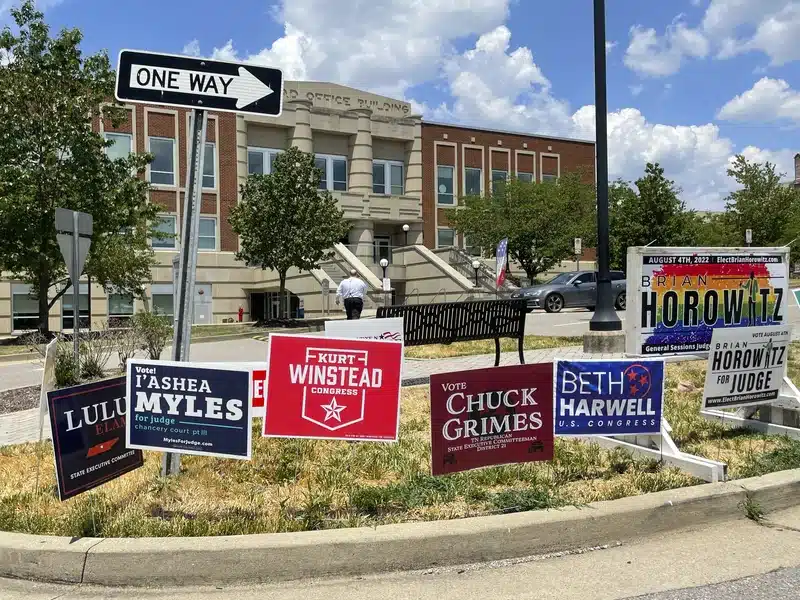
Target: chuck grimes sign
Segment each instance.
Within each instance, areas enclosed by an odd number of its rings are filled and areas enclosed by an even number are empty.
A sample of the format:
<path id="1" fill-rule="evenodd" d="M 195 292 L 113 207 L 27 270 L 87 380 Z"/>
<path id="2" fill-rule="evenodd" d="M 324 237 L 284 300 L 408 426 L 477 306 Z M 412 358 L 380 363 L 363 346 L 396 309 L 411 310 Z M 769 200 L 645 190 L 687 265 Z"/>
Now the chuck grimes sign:
<path id="1" fill-rule="evenodd" d="M 143 465 L 142 451 L 126 448 L 124 437 L 127 410 L 125 394 L 125 377 L 112 379 L 48 392 L 47 399 L 52 433 L 59 498 L 65 500 L 102 484 Z"/>
<path id="2" fill-rule="evenodd" d="M 433 375 L 430 379 L 431 414 L 432 474 L 438 475 L 501 464 L 551 460 L 553 456 L 554 444 L 552 390 L 552 363 L 491 368 Z"/>
<path id="3" fill-rule="evenodd" d="M 269 338 L 268 376 L 265 404 L 266 411 L 263 434 L 269 437 L 287 437 L 365 441 L 397 441 L 399 425 L 399 400 L 403 345 L 399 342 L 275 334 Z"/>
<path id="4" fill-rule="evenodd" d="M 768 403 L 778 399 L 787 367 L 788 347 L 791 340 L 791 328 L 787 326 L 773 327 L 760 327 L 714 330 L 706 375 L 703 402 L 703 409 L 726 408 Z"/>
<path id="5" fill-rule="evenodd" d="M 660 360 L 590 360 L 574 361 L 558 360 L 556 366 L 555 394 L 556 416 L 555 431 L 557 435 L 606 435 L 654 434 L 661 432 L 661 424 L 664 390 L 664 363 Z"/>
<path id="6" fill-rule="evenodd" d="M 251 459 L 251 374 L 248 370 L 220 367 L 200 367 L 191 363 L 142 360 L 128 360 L 127 392 L 131 408 L 126 430 L 128 446 L 133 448 L 240 459 Z"/>

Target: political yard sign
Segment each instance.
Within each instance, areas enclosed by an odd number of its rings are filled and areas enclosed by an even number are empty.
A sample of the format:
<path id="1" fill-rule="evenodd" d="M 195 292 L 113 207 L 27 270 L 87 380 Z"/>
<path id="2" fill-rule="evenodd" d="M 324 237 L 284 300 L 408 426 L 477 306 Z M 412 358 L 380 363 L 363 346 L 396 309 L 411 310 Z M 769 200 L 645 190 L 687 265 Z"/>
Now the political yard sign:
<path id="1" fill-rule="evenodd" d="M 633 355 L 675 355 L 709 352 L 712 334 L 716 329 L 779 325 L 785 322 L 789 300 L 788 279 L 789 248 L 672 248 L 630 247 L 628 251 L 628 267 L 627 276 L 628 304 L 626 324 L 627 353 Z"/>
<path id="2" fill-rule="evenodd" d="M 63 501 L 102 484 L 143 465 L 142 451 L 127 448 L 124 437 L 127 415 L 127 407 L 125 395 L 125 377 L 112 379 L 46 392 L 52 434 L 59 498 Z"/>
<path id="3" fill-rule="evenodd" d="M 760 327 L 714 330 L 706 375 L 703 402 L 703 409 L 719 409 L 767 403 L 778 399 L 787 367 L 788 347 L 791 341 L 791 328 L 787 326 L 774 327 Z"/>
<path id="4" fill-rule="evenodd" d="M 660 432 L 664 392 L 664 361 L 652 360 L 586 360 L 576 361 L 558 360 L 555 369 L 555 398 L 556 414 L 555 433 L 562 436 L 619 435 L 654 434 Z"/>
<path id="5" fill-rule="evenodd" d="M 403 317 L 394 317 L 392 318 L 349 320 L 330 320 L 325 322 L 325 333 L 327 337 L 351 338 L 360 339 L 372 339 L 403 342 Z"/>
<path id="6" fill-rule="evenodd" d="M 127 445 L 132 448 L 239 459 L 251 459 L 251 371 L 219 366 L 210 367 L 181 362 L 132 359 L 128 361 L 127 389 L 130 408 L 130 416 L 127 423 Z"/>
<path id="7" fill-rule="evenodd" d="M 430 380 L 431 413 L 432 475 L 439 475 L 494 465 L 552 460 L 554 451 L 552 375 L 553 368 L 551 363 L 500 367 L 431 375 Z"/>
<path id="8" fill-rule="evenodd" d="M 393 442 L 398 439 L 403 346 L 400 342 L 276 334 L 269 337 L 266 404 L 263 434 L 268 437 L 283 437 Z"/>

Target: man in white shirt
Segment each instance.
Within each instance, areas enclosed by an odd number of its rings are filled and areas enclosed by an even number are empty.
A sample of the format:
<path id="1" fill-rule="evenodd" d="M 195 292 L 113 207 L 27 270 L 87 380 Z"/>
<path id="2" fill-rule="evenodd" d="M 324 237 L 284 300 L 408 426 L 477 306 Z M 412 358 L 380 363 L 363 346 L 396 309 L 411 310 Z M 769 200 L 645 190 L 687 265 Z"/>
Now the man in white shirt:
<path id="1" fill-rule="evenodd" d="M 367 289 L 367 285 L 359 278 L 355 269 L 351 269 L 349 278 L 342 281 L 338 286 L 336 298 L 336 304 L 339 305 L 339 297 L 343 298 L 346 314 L 348 320 L 360 319 L 360 315 L 363 309 L 363 299 Z"/>

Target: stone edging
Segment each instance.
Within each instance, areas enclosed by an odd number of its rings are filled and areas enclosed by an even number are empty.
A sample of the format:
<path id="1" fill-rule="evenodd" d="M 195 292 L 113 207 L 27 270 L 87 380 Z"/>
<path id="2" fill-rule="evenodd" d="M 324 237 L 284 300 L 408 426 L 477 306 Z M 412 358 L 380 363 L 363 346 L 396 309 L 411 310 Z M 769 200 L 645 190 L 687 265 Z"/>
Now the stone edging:
<path id="1" fill-rule="evenodd" d="M 542 554 L 630 541 L 673 530 L 697 527 L 708 523 L 745 518 L 742 504 L 749 499 L 766 513 L 795 506 L 800 496 L 800 468 L 734 482 L 708 484 L 558 510 L 538 511 L 454 520 L 308 532 L 198 538 L 68 538 L 0 532 L 0 577 L 112 586 L 166 586 L 246 584 L 295 580 L 310 577 L 340 577 L 472 563 Z"/>

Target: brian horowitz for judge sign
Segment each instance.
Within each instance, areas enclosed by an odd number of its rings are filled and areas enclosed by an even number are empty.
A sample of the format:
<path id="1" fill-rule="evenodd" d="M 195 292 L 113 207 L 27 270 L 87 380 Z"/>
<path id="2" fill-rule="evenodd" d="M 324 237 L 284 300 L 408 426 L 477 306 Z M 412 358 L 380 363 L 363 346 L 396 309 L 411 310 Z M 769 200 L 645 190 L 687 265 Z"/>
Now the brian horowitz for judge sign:
<path id="1" fill-rule="evenodd" d="M 399 342 L 288 335 L 271 335 L 269 340 L 268 377 L 266 396 L 266 413 L 263 432 L 265 436 L 372 441 L 396 441 L 398 435 L 400 382 L 403 345 Z"/>
<path id="2" fill-rule="evenodd" d="M 552 364 L 546 363 L 484 369 L 432 375 L 430 379 L 431 413 L 432 473 L 438 475 L 500 464 L 552 460 L 554 439 L 553 424 Z"/>
<path id="3" fill-rule="evenodd" d="M 768 403 L 778 398 L 787 366 L 788 346 L 791 340 L 791 329 L 786 326 L 773 327 L 750 327 L 714 330 L 705 381 L 703 408 L 725 408 Z"/>

